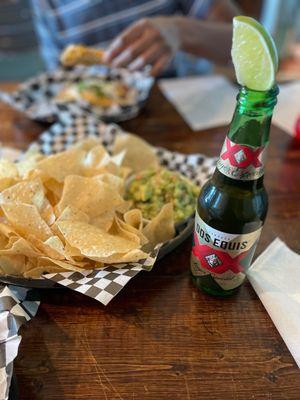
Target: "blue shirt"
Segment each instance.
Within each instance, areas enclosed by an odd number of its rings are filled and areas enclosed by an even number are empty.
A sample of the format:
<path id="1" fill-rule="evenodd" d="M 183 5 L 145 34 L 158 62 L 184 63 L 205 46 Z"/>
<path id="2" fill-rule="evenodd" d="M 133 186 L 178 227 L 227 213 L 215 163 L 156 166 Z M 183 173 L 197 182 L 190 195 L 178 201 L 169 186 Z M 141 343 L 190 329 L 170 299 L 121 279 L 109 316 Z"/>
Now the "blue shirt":
<path id="1" fill-rule="evenodd" d="M 40 45 L 41 52 L 47 69 L 53 69 L 58 65 L 60 53 L 65 46 L 72 43 L 80 43 L 85 45 L 105 48 L 118 34 L 131 24 L 141 18 L 159 15 L 171 15 L 178 14 L 189 15 L 193 17 L 204 18 L 208 10 L 211 0 L 31 0 L 33 8 L 34 22 Z M 198 69 L 203 63 L 194 57 L 178 54 L 175 58 L 174 67 L 181 76 L 185 74 L 184 63 L 189 71 L 193 73 L 193 65 Z"/>

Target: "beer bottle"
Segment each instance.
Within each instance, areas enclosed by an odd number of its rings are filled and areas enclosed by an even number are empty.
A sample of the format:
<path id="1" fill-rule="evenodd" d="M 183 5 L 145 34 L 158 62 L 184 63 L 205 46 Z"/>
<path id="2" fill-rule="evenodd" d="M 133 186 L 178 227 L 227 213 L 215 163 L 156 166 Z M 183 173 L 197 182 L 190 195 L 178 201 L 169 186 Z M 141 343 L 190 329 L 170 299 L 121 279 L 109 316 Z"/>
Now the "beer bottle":
<path id="1" fill-rule="evenodd" d="M 194 240 L 191 257 L 191 272 L 195 284 L 204 291 L 214 296 L 226 296 L 234 294 L 245 279 L 245 273 L 251 262 L 266 217 L 268 206 L 268 197 L 263 183 L 266 152 L 269 140 L 270 125 L 274 106 L 277 100 L 278 89 L 276 85 L 268 91 L 255 91 L 241 86 L 237 99 L 237 103 L 233 118 L 212 178 L 202 187 L 198 200 L 195 218 Z"/>

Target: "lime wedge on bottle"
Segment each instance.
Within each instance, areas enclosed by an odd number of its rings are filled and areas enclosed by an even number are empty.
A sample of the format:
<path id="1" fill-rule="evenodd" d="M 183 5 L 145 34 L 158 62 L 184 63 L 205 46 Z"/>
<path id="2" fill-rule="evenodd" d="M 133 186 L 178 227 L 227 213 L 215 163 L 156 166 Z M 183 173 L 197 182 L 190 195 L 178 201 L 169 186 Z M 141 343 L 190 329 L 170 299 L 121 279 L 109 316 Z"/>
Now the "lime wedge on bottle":
<path id="1" fill-rule="evenodd" d="M 276 72 L 278 67 L 278 57 L 276 48 L 273 40 L 271 36 L 261 24 L 251 17 L 242 16 L 238 16 L 233 19 L 233 37 L 231 54 L 235 70 L 238 83 L 252 90 L 263 91 L 269 90 L 274 85 Z"/>

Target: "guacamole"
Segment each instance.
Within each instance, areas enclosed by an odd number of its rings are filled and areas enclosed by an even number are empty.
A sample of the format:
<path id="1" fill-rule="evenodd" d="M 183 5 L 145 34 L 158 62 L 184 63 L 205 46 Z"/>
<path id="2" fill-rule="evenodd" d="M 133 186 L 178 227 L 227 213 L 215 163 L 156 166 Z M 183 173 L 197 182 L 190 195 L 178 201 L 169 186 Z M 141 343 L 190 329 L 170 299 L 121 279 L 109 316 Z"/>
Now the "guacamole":
<path id="1" fill-rule="evenodd" d="M 199 192 L 199 188 L 189 180 L 178 173 L 164 169 L 155 170 L 151 169 L 142 171 L 133 177 L 128 184 L 126 196 L 128 200 L 132 200 L 135 207 L 141 210 L 144 218 L 151 219 L 156 216 L 164 204 L 172 202 L 174 209 L 174 217 L 175 223 L 182 221 L 193 214 L 195 210 L 196 202 Z"/>
<path id="2" fill-rule="evenodd" d="M 83 80 L 84 81 L 80 81 L 77 85 L 78 92 L 81 93 L 87 90 L 93 92 L 96 96 L 101 97 L 105 96 L 106 95 L 104 91 L 103 84 L 102 82 Z"/>

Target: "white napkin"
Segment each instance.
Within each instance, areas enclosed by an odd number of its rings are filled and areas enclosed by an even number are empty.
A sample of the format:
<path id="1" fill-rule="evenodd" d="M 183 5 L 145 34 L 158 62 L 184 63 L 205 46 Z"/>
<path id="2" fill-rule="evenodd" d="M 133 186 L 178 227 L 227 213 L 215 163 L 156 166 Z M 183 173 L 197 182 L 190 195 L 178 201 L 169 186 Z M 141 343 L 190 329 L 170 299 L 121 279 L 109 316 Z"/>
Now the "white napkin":
<path id="1" fill-rule="evenodd" d="M 292 83 L 288 83 L 280 86 L 280 92 L 278 98 L 278 103 L 275 109 L 273 117 L 273 123 L 285 131 L 294 136 L 295 127 L 297 118 L 300 117 L 300 80 Z"/>
<path id="2" fill-rule="evenodd" d="M 256 260 L 247 273 L 249 279 L 253 287 L 270 316 L 296 362 L 300 369 L 300 256 L 291 250 L 277 237 L 268 247 Z"/>
<path id="3" fill-rule="evenodd" d="M 171 102 L 193 131 L 229 124 L 231 120 L 235 106 L 237 90 L 231 83 L 222 76 L 218 75 L 209 75 L 201 77 L 190 77 L 178 79 L 163 79 L 159 81 L 159 87 L 167 99 Z M 278 103 L 274 111 L 273 119 L 273 123 L 291 135 L 294 135 L 296 121 L 300 113 L 300 81 L 289 83 L 280 86 L 280 92 L 278 98 Z"/>
<path id="4" fill-rule="evenodd" d="M 163 79 L 159 81 L 159 87 L 165 96 L 174 106 L 189 126 L 194 131 L 228 124 L 231 120 L 236 102 L 237 89 L 222 76 L 216 75 L 208 75 L 200 77 L 193 77 L 169 79 Z"/>

